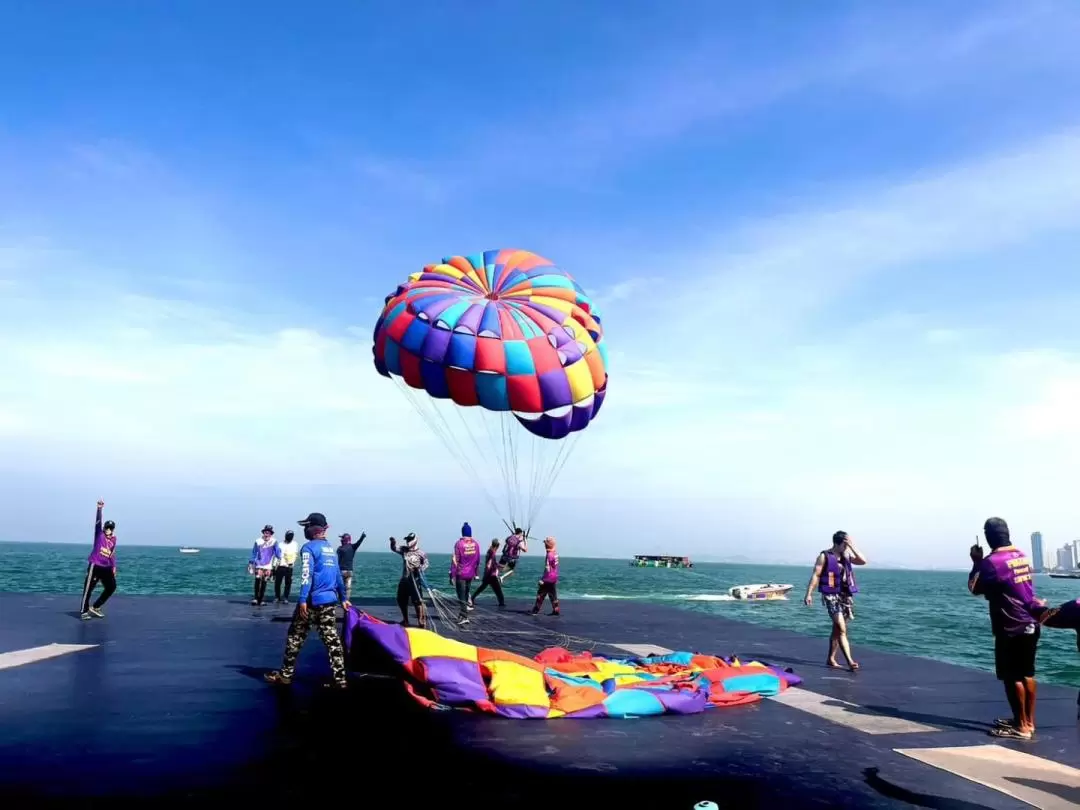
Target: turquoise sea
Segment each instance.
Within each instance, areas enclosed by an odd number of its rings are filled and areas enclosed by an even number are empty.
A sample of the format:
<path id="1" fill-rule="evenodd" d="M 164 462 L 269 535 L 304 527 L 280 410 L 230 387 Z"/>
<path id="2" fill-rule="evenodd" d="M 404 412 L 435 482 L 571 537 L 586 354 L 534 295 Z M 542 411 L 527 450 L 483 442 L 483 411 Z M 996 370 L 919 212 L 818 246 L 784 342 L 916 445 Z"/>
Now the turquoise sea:
<path id="1" fill-rule="evenodd" d="M 812 609 L 801 602 L 810 569 L 803 567 L 697 563 L 689 570 L 631 568 L 626 560 L 562 558 L 559 596 L 564 599 L 612 599 L 663 603 L 683 610 L 708 613 L 827 638 L 829 626 L 824 610 L 817 601 Z M 992 670 L 992 644 L 985 602 L 967 594 L 965 572 L 878 570 L 871 567 L 859 571 L 860 590 L 851 635 L 857 658 L 860 645 L 919 656 Z M 247 549 L 205 549 L 197 554 L 180 554 L 176 548 L 123 546 L 118 547 L 118 591 L 112 609 L 120 609 L 124 594 L 249 595 L 252 581 L 246 574 Z M 5 563 L 0 585 L 2 591 L 68 593 L 77 601 L 89 550 L 84 544 L 1 543 L 0 548 Z M 1042 679 L 1080 687 L 1080 658 L 1072 631 L 1045 630 L 1040 646 L 1038 670 Z M 389 553 L 363 552 L 358 554 L 353 596 L 392 596 L 400 567 L 399 558 Z M 751 604 L 731 601 L 727 590 L 735 585 L 766 582 L 795 584 L 792 600 Z M 543 563 L 539 555 L 527 554 L 506 587 L 510 597 L 531 598 Z M 1080 580 L 1056 580 L 1039 575 L 1036 585 L 1038 594 L 1055 604 L 1080 596 Z M 432 554 L 433 571 L 448 570 L 449 556 Z M 716 653 L 729 653 L 723 639 L 718 639 Z"/>

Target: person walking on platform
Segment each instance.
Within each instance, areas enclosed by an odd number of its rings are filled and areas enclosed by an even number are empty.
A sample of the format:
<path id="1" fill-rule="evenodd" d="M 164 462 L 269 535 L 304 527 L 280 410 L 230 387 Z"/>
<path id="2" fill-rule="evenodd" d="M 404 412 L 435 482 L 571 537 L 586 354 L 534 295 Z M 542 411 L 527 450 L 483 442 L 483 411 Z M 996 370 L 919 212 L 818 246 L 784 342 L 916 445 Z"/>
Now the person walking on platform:
<path id="1" fill-rule="evenodd" d="M 81 606 L 81 619 L 86 620 L 105 617 L 101 609 L 116 590 L 116 561 L 115 550 L 117 539 L 115 535 L 115 522 L 111 520 L 102 522 L 104 502 L 100 499 L 97 503 L 93 548 L 88 560 L 88 565 L 84 583 Z M 103 585 L 103 592 L 91 606 L 90 601 L 94 589 L 99 582 Z"/>
<path id="2" fill-rule="evenodd" d="M 854 617 L 854 595 L 858 592 L 852 565 L 867 565 L 867 560 L 855 547 L 848 534 L 842 530 L 833 534 L 833 547 L 819 553 L 808 586 L 804 601 L 807 606 L 813 606 L 813 590 L 818 590 L 832 622 L 827 667 L 838 668 L 837 653 L 842 651 L 851 672 L 857 671 L 859 666 L 852 656 L 847 631 L 848 626 Z"/>
<path id="3" fill-rule="evenodd" d="M 460 538 L 454 546 L 451 562 L 450 573 L 450 582 L 454 585 L 459 603 L 459 612 L 458 623 L 463 625 L 469 622 L 467 611 L 472 609 L 470 605 L 471 600 L 470 593 L 471 585 L 477 574 L 480 559 L 479 546 L 472 537 L 471 525 L 467 522 L 462 525 Z"/>
<path id="4" fill-rule="evenodd" d="M 1026 555 L 1011 544 L 1009 528 L 1003 519 L 994 517 L 986 520 L 983 533 L 991 550 L 987 556 L 978 542 L 970 548 L 970 556 L 973 564 L 968 581 L 969 592 L 987 600 L 995 646 L 995 668 L 998 679 L 1002 681 L 1013 718 L 998 720 L 990 733 L 996 737 L 1018 740 L 1032 740 L 1035 730 L 1035 710 L 1036 696 L 1035 665 L 1040 626 L 1035 614 L 1038 606 L 1033 587 L 1033 571 Z"/>
<path id="5" fill-rule="evenodd" d="M 346 588 L 346 597 L 351 599 L 351 590 L 355 556 L 358 549 L 366 537 L 366 533 L 362 532 L 358 540 L 353 544 L 351 535 L 346 533 L 339 536 L 340 544 L 337 550 L 338 564 L 341 571 Z"/>
<path id="6" fill-rule="evenodd" d="M 500 608 L 506 607 L 499 574 L 498 551 L 501 543 L 497 538 L 492 540 L 486 557 L 482 583 L 473 594 L 470 603 L 474 604 L 476 599 L 486 588 L 490 587 L 496 597 Z"/>
<path id="7" fill-rule="evenodd" d="M 311 629 L 315 628 L 328 652 L 333 678 L 333 686 L 345 689 L 347 681 L 344 648 L 336 627 L 336 606 L 340 603 L 347 612 L 350 606 L 336 556 L 326 539 L 328 524 L 322 513 L 312 513 L 301 522 L 307 542 L 300 551 L 301 569 L 301 583 L 298 601 L 288 632 L 282 669 L 267 674 L 265 678 L 270 683 L 287 685 L 292 682 L 299 652 Z"/>
<path id="8" fill-rule="evenodd" d="M 248 565 L 248 573 L 255 577 L 253 598 L 251 602 L 252 606 L 263 606 L 267 585 L 279 560 L 279 553 L 273 527 L 268 524 L 263 529 L 260 537 L 254 542 Z"/>
<path id="9" fill-rule="evenodd" d="M 539 582 L 535 604 L 531 612 L 532 615 L 537 615 L 542 607 L 545 598 L 549 598 L 552 606 L 551 616 L 560 616 L 560 605 L 557 592 L 557 586 L 559 575 L 559 559 L 556 548 L 556 539 L 550 536 L 545 539 L 544 544 L 546 550 L 544 571 Z"/>
<path id="10" fill-rule="evenodd" d="M 294 542 L 294 534 L 293 530 L 286 530 L 283 544 L 278 546 L 278 564 L 274 571 L 275 604 L 288 603 L 291 592 L 294 565 L 299 553 L 299 544 Z"/>

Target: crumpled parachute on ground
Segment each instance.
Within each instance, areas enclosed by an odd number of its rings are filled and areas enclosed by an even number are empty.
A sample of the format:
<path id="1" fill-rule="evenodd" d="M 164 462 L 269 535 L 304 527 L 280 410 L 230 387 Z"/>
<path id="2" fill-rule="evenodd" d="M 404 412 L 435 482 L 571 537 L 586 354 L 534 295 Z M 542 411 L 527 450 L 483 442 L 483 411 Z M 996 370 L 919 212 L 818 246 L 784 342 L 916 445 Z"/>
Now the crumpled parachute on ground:
<path id="1" fill-rule="evenodd" d="M 683 652 L 644 657 L 608 658 L 587 653 L 574 655 L 560 648 L 549 648 L 532 659 L 506 651 L 477 647 L 420 629 L 385 623 L 352 607 L 346 618 L 346 645 L 351 648 L 361 635 L 382 650 L 400 667 L 406 687 L 419 703 L 483 712 L 517 719 L 631 717 L 667 714 L 696 714 L 711 708 L 750 704 L 802 682 L 798 676 L 768 665 Z"/>

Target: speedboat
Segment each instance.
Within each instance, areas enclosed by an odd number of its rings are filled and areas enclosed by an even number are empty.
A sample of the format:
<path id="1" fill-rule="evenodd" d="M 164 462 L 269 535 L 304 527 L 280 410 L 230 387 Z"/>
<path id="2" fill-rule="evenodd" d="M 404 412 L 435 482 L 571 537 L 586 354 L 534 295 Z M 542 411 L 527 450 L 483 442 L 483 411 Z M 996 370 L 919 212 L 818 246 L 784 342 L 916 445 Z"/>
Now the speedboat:
<path id="1" fill-rule="evenodd" d="M 200 549 L 196 548 L 186 547 L 182 547 L 178 549 L 180 553 L 188 554 L 192 554 L 199 553 Z"/>
<path id="2" fill-rule="evenodd" d="M 732 597 L 738 600 L 769 600 L 786 599 L 787 593 L 793 589 L 793 585 L 789 584 L 756 584 L 742 585 L 731 588 L 729 592 Z"/>

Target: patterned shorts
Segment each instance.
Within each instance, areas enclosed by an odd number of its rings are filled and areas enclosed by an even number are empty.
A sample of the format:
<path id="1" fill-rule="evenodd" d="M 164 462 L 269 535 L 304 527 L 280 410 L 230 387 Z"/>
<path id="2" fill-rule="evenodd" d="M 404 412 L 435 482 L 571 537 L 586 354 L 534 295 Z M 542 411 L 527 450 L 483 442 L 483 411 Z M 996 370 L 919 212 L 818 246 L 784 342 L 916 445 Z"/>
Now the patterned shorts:
<path id="1" fill-rule="evenodd" d="M 827 610 L 830 617 L 834 618 L 838 615 L 842 615 L 844 619 L 849 621 L 853 619 L 854 615 L 853 597 L 849 595 L 833 594 L 822 594 L 822 601 Z"/>

